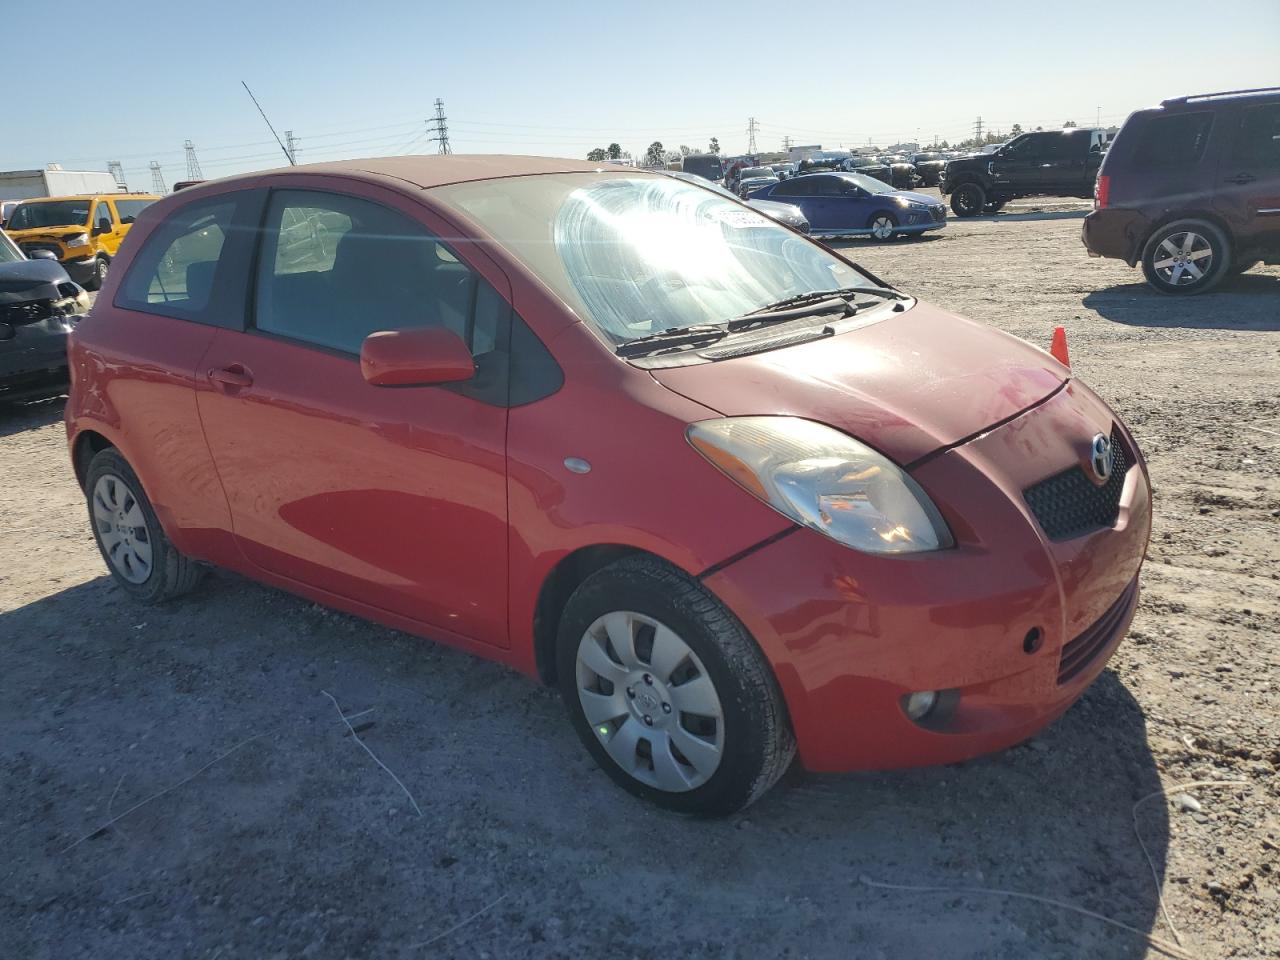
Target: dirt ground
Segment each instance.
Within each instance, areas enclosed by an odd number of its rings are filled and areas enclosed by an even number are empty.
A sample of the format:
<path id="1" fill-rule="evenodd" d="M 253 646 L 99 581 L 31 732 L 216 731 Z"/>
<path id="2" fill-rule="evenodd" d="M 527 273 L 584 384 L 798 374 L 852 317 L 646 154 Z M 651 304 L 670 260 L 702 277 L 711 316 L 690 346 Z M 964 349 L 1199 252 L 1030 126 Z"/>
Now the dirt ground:
<path id="1" fill-rule="evenodd" d="M 1280 268 L 1258 269 L 1203 297 L 1173 300 L 1150 293 L 1124 264 L 1089 259 L 1079 242 L 1080 204 L 1054 203 L 951 226 L 934 240 L 846 244 L 874 272 L 921 297 L 1046 345 L 1055 324 L 1068 327 L 1074 368 L 1125 416 L 1149 457 L 1156 497 L 1155 529 L 1133 634 L 1081 702 L 1034 741 L 996 756 L 948 768 L 839 777 L 792 773 L 757 805 L 727 822 L 697 822 L 652 810 L 615 789 L 576 742 L 555 695 L 504 669 L 223 574 L 211 575 L 193 597 L 159 609 L 138 608 L 113 587 L 96 552 L 65 453 L 60 400 L 0 412 L 0 956 L 7 958 L 354 958 L 606 956 L 624 958 L 1138 958 L 1161 955 L 1139 933 L 1175 940 L 1158 906 L 1153 868 L 1187 957 L 1280 957 L 1280 651 Z M 349 735 L 324 690 L 370 726 L 360 735 L 415 796 L 422 814 Z M 1100 914 L 1140 931 L 1132 933 L 1057 905 L 989 890 L 1029 893 Z M 1134 804 L 1160 789 L 1210 779 L 1243 784 L 1195 788 Z M 944 893 L 886 889 L 873 883 L 947 888 Z"/>

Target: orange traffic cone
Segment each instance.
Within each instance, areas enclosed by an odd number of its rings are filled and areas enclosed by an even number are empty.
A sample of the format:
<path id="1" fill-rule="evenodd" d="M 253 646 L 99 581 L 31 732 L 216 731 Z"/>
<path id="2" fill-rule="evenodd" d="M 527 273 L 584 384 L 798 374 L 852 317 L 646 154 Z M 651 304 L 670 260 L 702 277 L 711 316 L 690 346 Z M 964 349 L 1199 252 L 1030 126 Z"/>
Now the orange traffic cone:
<path id="1" fill-rule="evenodd" d="M 1065 366 L 1070 367 L 1070 361 L 1066 337 L 1065 328 L 1060 325 L 1054 329 L 1050 350 L 1050 354 L 1061 363 Z"/>

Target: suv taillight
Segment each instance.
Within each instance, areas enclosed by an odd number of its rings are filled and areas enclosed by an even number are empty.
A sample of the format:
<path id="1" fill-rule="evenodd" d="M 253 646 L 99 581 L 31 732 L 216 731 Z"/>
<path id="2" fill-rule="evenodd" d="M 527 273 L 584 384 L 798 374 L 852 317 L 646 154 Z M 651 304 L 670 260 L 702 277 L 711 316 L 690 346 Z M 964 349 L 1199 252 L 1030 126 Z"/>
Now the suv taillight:
<path id="1" fill-rule="evenodd" d="M 1110 184 L 1110 176 L 1100 174 L 1097 178 L 1095 185 L 1094 196 L 1094 205 L 1095 209 L 1103 209 L 1107 207 L 1109 202 Z"/>

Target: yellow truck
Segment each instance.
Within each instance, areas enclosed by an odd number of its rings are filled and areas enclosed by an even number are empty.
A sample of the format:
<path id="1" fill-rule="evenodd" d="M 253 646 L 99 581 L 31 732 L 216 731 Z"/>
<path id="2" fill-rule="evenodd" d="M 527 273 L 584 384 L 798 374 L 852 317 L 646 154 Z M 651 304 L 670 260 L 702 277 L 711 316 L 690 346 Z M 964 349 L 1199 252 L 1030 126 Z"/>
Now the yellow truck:
<path id="1" fill-rule="evenodd" d="M 22 201 L 11 213 L 5 230 L 29 257 L 38 251 L 49 251 L 57 257 L 73 280 L 90 290 L 97 290 L 106 278 L 110 263 L 135 219 L 144 208 L 159 198 L 155 195 L 135 193 L 115 193 L 111 194 L 34 198 Z"/>

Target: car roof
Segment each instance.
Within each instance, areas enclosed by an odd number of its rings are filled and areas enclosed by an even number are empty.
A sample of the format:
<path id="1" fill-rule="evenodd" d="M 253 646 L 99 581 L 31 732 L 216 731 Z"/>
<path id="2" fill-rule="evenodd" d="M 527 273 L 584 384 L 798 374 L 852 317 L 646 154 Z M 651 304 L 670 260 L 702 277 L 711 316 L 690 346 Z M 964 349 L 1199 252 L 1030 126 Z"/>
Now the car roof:
<path id="1" fill-rule="evenodd" d="M 1164 107 L 1177 106 L 1202 103 L 1207 101 L 1230 100 L 1258 97 L 1269 95 L 1280 95 L 1280 87 L 1265 87 L 1190 95 L 1162 100 L 1160 105 Z"/>
<path id="2" fill-rule="evenodd" d="M 420 155 L 357 159 L 282 167 L 206 182 L 182 192 L 194 192 L 208 186 L 224 187 L 235 182 L 303 173 L 369 180 L 395 179 L 424 189 L 465 182 L 556 173 L 594 172 L 619 169 L 613 165 L 559 158 L 510 155 L 450 154 L 426 156 Z"/>
<path id="3" fill-rule="evenodd" d="M 47 197 L 39 197 L 23 199 L 21 203 L 33 203 L 54 202 L 72 200 L 89 200 L 102 198 L 121 199 L 160 199 L 158 195 L 146 193 L 94 193 L 72 194 Z"/>

